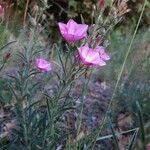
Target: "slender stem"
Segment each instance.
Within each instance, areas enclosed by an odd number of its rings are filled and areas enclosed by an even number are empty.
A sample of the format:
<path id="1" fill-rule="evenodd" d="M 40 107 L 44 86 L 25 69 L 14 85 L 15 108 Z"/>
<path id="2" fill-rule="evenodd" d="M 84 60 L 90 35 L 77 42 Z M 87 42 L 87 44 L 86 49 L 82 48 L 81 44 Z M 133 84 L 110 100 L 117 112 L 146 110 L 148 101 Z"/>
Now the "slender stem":
<path id="1" fill-rule="evenodd" d="M 83 87 L 82 98 L 81 99 L 82 101 L 80 115 L 79 113 L 78 120 L 76 121 L 80 121 L 77 123 L 79 123 L 77 131 L 77 135 L 76 138 L 77 136 L 76 141 L 76 149 L 78 149 L 78 136 L 81 128 L 82 120 L 82 116 L 84 107 L 84 103 L 83 98 L 85 94 L 87 91 L 87 86 L 90 80 L 90 78 L 92 74 L 92 70 L 91 69 L 90 74 L 88 78 L 84 84 Z"/>
<path id="2" fill-rule="evenodd" d="M 143 12 L 144 12 L 147 1 L 148 0 L 145 0 L 143 6 L 140 16 L 135 29 L 134 33 L 132 38 L 128 49 L 126 55 L 122 66 L 119 74 L 117 80 L 112 96 L 112 97 L 108 105 L 107 110 L 105 116 L 104 116 L 102 121 L 101 126 L 98 133 L 96 135 L 96 139 L 93 140 L 95 140 L 92 148 L 93 150 L 96 143 L 96 140 L 99 135 L 101 132 L 107 120 L 107 117 L 109 112 L 111 108 L 112 103 L 116 92 L 120 81 L 122 75 L 127 61 L 127 59 L 131 50 L 133 43 L 134 40 L 138 29 L 139 25 L 141 21 L 142 15 L 143 17 Z"/>
<path id="3" fill-rule="evenodd" d="M 27 14 L 28 4 L 29 6 L 29 0 L 27 0 L 25 9 L 23 22 L 23 27 L 25 27 L 26 18 Z"/>
<path id="4" fill-rule="evenodd" d="M 119 136 L 126 134 L 130 134 L 128 133 L 135 131 L 133 132 L 138 131 L 139 131 L 139 127 L 131 129 L 130 130 L 124 131 L 120 133 L 117 133 L 114 135 Z M 102 137 L 97 138 L 96 142 L 97 141 L 108 139 L 113 137 L 112 133 L 111 135 L 107 135 Z"/>

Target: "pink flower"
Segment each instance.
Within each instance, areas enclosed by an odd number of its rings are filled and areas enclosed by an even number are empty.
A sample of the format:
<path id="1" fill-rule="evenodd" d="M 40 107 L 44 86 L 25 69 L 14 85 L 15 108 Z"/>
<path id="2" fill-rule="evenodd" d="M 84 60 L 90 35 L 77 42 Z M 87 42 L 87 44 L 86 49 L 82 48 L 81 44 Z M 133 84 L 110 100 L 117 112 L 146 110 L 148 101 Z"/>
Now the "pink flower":
<path id="1" fill-rule="evenodd" d="M 43 72 L 47 72 L 51 70 L 51 63 L 42 58 L 37 58 L 35 63 L 37 68 L 41 71 Z"/>
<path id="2" fill-rule="evenodd" d="M 89 46 L 84 46 L 79 48 L 78 47 L 79 56 L 83 64 L 88 65 L 95 65 L 102 66 L 106 65 L 106 60 L 107 62 L 110 58 L 109 56 L 105 51 L 104 47 L 100 46 L 99 46 L 94 49 L 87 47 Z"/>
<path id="3" fill-rule="evenodd" d="M 4 14 L 4 9 L 2 5 L 0 5 L 0 16 L 1 18 Z"/>
<path id="4" fill-rule="evenodd" d="M 150 150 L 150 145 L 149 143 L 146 147 L 146 150 Z"/>
<path id="5" fill-rule="evenodd" d="M 58 23 L 60 31 L 64 39 L 69 42 L 75 42 L 80 40 L 86 37 L 87 35 L 88 25 L 84 24 L 77 24 L 74 20 L 70 19 L 67 24 L 62 23 Z"/>

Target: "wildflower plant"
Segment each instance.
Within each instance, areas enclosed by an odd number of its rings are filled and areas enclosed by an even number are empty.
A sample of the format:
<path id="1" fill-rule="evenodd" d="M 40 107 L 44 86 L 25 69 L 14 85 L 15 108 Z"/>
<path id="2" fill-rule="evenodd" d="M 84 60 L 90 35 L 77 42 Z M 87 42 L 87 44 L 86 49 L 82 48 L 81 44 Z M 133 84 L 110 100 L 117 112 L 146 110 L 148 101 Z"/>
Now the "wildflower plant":
<path id="1" fill-rule="evenodd" d="M 114 140 L 115 145 L 118 149 L 117 137 L 109 114 L 112 102 L 111 100 L 102 123 L 96 130 L 91 133 L 88 133 L 86 136 L 80 137 L 82 122 L 82 116 L 84 107 L 84 103 L 89 81 L 92 74 L 93 69 L 100 69 L 112 60 L 108 50 L 109 43 L 108 34 L 112 29 L 122 18 L 125 13 L 129 12 L 126 1 L 110 4 L 111 8 L 105 17 L 104 13 L 107 4 L 102 0 L 100 0 L 94 10 L 94 17 L 92 25 L 87 25 L 82 17 L 82 23 L 78 23 L 71 19 L 66 23 L 58 22 L 58 29 L 60 32 L 61 37 L 66 43 L 64 51 L 60 43 L 51 44 L 47 49 L 46 44 L 39 43 L 41 34 L 44 33 L 44 29 L 38 23 L 30 29 L 24 30 L 18 39 L 17 43 L 18 45 L 18 53 L 14 56 L 15 60 L 15 69 L 14 73 L 8 75 L 7 84 L 12 95 L 12 99 L 11 101 L 13 108 L 15 126 L 12 130 L 11 134 L 6 136 L 8 136 L 6 141 L 0 139 L 0 146 L 4 149 L 20 149 L 31 150 L 37 149 L 50 150 L 57 149 L 55 150 L 64 149 L 94 149 L 99 136 L 109 117 L 109 123 Z M 76 83 L 80 78 L 85 81 L 81 88 L 80 96 L 76 98 L 73 94 L 74 87 L 76 86 Z M 75 121 L 73 129 L 69 124 L 70 120 L 68 116 L 69 112 L 76 112 Z M 134 143 L 134 139 L 132 140 L 129 148 Z M 5 58 L 6 59 L 10 58 L 8 53 Z M 79 107 L 81 111 L 77 112 L 77 107 Z"/>

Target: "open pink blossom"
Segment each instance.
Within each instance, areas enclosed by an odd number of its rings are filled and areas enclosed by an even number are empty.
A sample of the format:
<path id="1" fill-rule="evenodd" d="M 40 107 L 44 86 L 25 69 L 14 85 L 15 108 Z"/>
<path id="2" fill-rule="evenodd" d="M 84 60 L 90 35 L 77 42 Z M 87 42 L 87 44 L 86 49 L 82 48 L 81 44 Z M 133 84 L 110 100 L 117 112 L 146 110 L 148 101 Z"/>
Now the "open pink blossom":
<path id="1" fill-rule="evenodd" d="M 37 58 L 35 64 L 36 62 L 36 66 L 40 71 L 44 72 L 47 72 L 51 70 L 51 63 L 42 58 Z"/>
<path id="2" fill-rule="evenodd" d="M 0 5 L 0 16 L 1 18 L 4 14 L 4 9 L 2 5 Z"/>
<path id="3" fill-rule="evenodd" d="M 89 46 L 84 46 L 79 48 L 78 47 L 79 56 L 83 64 L 88 65 L 95 65 L 102 66 L 106 65 L 106 60 L 107 62 L 110 58 L 109 56 L 105 51 L 104 47 L 100 46 L 99 46 L 94 49 L 87 47 Z"/>
<path id="4" fill-rule="evenodd" d="M 64 39 L 69 42 L 75 42 L 80 40 L 86 37 L 87 35 L 88 25 L 84 24 L 77 24 L 74 20 L 70 19 L 67 24 L 62 23 L 60 22 L 58 23 L 60 31 Z"/>

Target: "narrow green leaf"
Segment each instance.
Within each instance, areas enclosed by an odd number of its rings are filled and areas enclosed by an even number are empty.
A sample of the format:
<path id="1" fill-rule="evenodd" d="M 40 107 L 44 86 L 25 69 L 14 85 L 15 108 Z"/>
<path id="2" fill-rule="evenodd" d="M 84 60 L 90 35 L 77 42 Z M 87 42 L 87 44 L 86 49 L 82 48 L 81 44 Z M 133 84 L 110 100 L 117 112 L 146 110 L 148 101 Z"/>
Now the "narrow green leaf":
<path id="1" fill-rule="evenodd" d="M 65 66 L 64 66 L 62 57 L 59 49 L 57 45 L 55 46 L 56 48 L 57 54 L 62 67 L 64 75 L 66 76 Z"/>

